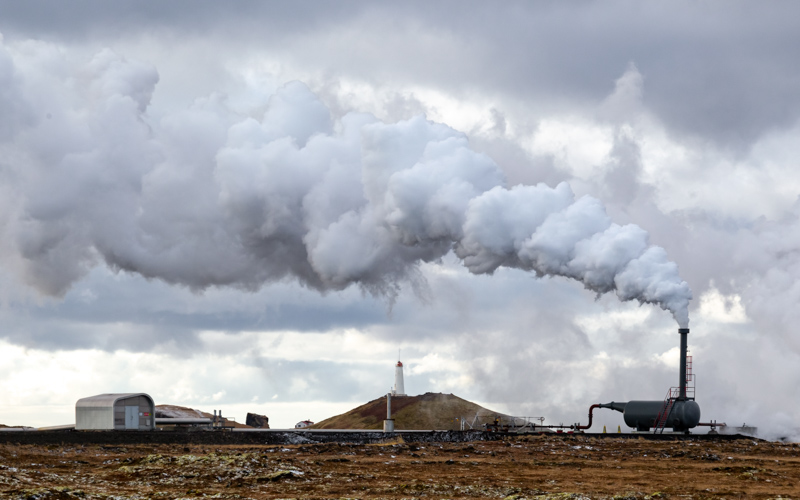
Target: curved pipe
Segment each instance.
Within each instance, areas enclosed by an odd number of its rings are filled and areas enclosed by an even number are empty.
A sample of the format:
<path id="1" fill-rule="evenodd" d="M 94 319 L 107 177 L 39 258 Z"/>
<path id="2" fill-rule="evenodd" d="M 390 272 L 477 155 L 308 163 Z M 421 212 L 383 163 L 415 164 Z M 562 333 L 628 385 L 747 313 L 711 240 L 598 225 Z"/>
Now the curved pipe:
<path id="1" fill-rule="evenodd" d="M 589 409 L 588 420 L 588 424 L 584 426 L 580 425 L 577 424 L 572 426 L 573 429 L 579 430 L 583 430 L 588 429 L 592 426 L 593 415 L 593 411 L 595 408 L 599 408 L 602 406 L 599 404 L 592 404 Z"/>

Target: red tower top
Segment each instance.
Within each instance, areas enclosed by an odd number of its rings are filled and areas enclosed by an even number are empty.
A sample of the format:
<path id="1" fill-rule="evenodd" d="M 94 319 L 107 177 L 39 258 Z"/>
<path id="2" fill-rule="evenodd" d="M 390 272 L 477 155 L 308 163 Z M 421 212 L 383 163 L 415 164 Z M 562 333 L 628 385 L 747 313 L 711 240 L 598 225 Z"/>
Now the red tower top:
<path id="1" fill-rule="evenodd" d="M 403 367 L 403 365 L 401 361 L 398 361 L 396 365 L 396 367 Z"/>

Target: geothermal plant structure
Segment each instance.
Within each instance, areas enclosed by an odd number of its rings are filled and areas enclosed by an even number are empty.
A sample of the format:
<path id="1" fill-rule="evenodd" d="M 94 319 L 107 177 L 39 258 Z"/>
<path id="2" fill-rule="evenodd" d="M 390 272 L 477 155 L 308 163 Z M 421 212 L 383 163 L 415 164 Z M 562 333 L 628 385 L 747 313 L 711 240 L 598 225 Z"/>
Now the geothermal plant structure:
<path id="1" fill-rule="evenodd" d="M 593 408 L 608 408 L 623 413 L 625 424 L 639 431 L 648 431 L 653 428 L 655 433 L 662 433 L 665 427 L 671 427 L 674 432 L 687 432 L 699 424 L 701 415 L 699 405 L 695 402 L 693 386 L 691 390 L 691 396 L 687 392 L 687 382 L 691 380 L 691 365 L 687 363 L 687 337 L 689 332 L 689 328 L 681 328 L 677 331 L 680 335 L 680 353 L 679 386 L 671 388 L 663 401 L 641 401 L 615 402 L 591 405 L 588 426 L 578 426 L 578 428 L 588 428 L 591 424 Z"/>

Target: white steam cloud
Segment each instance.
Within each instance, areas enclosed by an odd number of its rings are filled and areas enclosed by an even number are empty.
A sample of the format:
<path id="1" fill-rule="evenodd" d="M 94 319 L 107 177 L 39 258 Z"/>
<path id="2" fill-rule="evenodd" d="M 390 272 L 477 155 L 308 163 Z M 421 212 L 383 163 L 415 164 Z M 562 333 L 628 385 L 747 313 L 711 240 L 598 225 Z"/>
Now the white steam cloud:
<path id="1" fill-rule="evenodd" d="M 154 120 L 146 111 L 159 76 L 153 67 L 103 51 L 87 63 L 73 64 L 62 53 L 43 43 L 14 48 L 0 45 L 0 174 L 3 182 L 0 220 L 5 263 L 18 262 L 23 279 L 47 294 L 61 294 L 93 266 L 103 262 L 114 268 L 201 290 L 214 285 L 256 289 L 276 280 L 293 279 L 320 291 L 337 290 L 356 284 L 373 293 L 393 297 L 402 282 L 414 279 L 417 263 L 434 261 L 453 251 L 471 273 L 491 273 L 501 266 L 574 279 L 598 294 L 613 292 L 621 299 L 656 304 L 672 313 L 681 326 L 687 326 L 691 291 L 661 247 L 649 245 L 647 233 L 636 225 L 614 225 L 598 200 L 587 196 L 576 199 L 568 184 L 505 187 L 502 172 L 489 157 L 471 150 L 466 135 L 421 117 L 386 125 L 371 115 L 351 113 L 334 122 L 328 109 L 303 83 L 292 82 L 279 89 L 262 108 L 245 115 L 232 111 L 221 94 L 197 101 L 190 109 Z"/>

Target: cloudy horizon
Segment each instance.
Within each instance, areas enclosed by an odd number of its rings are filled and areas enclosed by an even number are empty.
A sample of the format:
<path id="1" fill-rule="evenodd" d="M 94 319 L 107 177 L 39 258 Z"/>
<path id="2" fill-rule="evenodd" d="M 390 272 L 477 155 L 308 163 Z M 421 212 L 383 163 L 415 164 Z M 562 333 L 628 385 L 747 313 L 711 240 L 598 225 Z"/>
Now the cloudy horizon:
<path id="1" fill-rule="evenodd" d="M 800 178 L 797 173 L 800 99 L 796 4 L 778 1 L 768 10 L 743 2 L 508 2 L 499 7 L 478 3 L 348 3 L 335 7 L 307 2 L 240 2 L 236 8 L 211 2 L 75 2 L 69 6 L 45 1 L 0 3 L 0 419 L 4 425 L 55 425 L 71 422 L 76 399 L 103 392 L 148 392 L 159 403 L 223 410 L 243 422 L 246 411 L 267 414 L 273 427 L 290 427 L 302 419 L 321 420 L 383 395 L 391 387 L 398 348 L 402 350 L 408 394 L 445 391 L 513 415 L 545 417 L 547 423 L 585 422 L 589 404 L 661 398 L 677 383 L 678 323 L 688 302 L 689 340 L 702 419 L 757 425 L 765 437 L 799 437 L 793 391 L 800 379 L 796 300 L 800 294 Z M 619 414 L 603 411 L 598 426 L 623 424 Z"/>

